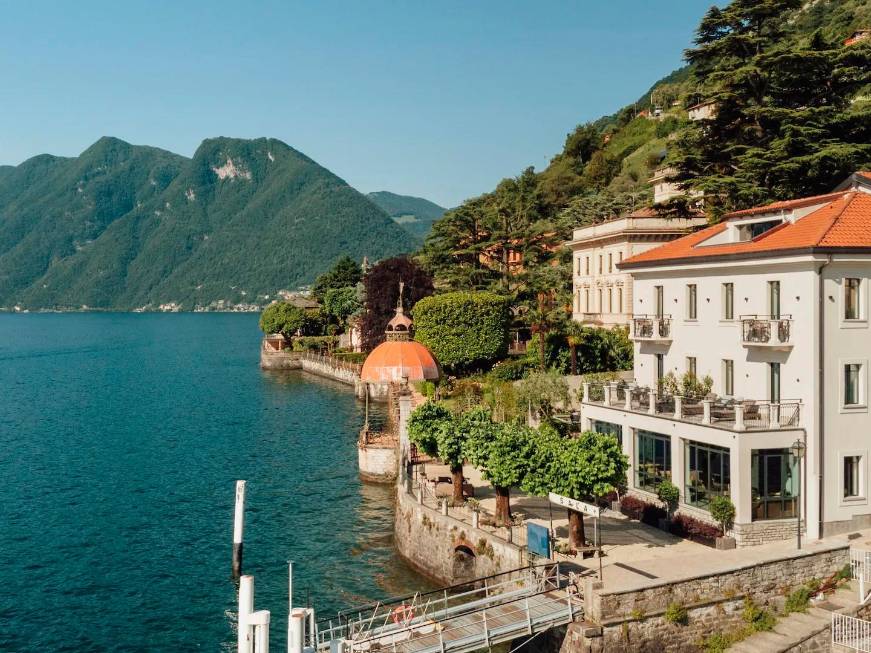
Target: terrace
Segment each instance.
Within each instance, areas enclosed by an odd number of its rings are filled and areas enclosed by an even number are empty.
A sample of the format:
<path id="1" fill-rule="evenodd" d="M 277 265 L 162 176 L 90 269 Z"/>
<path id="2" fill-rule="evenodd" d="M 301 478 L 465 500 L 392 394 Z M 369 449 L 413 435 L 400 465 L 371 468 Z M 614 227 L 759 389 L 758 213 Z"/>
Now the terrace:
<path id="1" fill-rule="evenodd" d="M 787 428 L 792 429 L 801 427 L 802 405 L 799 400 L 788 400 L 776 402 L 720 397 L 709 395 L 703 398 L 689 397 L 661 392 L 653 388 L 639 386 L 633 382 L 615 381 L 606 383 L 583 383 L 583 403 L 690 423 L 700 424 L 733 431 L 766 431 Z"/>

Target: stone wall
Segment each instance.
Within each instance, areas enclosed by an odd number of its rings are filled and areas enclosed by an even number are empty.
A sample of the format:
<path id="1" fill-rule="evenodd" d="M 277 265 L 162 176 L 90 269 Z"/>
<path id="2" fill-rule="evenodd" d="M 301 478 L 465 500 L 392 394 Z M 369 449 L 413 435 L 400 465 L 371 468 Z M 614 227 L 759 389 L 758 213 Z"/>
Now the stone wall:
<path id="1" fill-rule="evenodd" d="M 306 372 L 328 378 L 356 387 L 359 383 L 359 374 L 352 369 L 330 365 L 329 361 L 313 359 L 304 357 L 302 353 L 288 350 L 276 351 L 266 349 L 261 346 L 260 357 L 260 368 L 267 370 L 294 370 L 301 369 Z"/>
<path id="2" fill-rule="evenodd" d="M 326 362 L 304 358 L 301 361 L 301 367 L 304 371 L 338 381 L 355 387 L 359 379 L 359 375 L 353 370 L 333 366 Z"/>
<path id="3" fill-rule="evenodd" d="M 260 358 L 260 368 L 267 370 L 293 370 L 302 368 L 301 360 L 298 354 L 289 350 L 277 351 L 273 351 L 267 350 L 261 347 Z"/>
<path id="4" fill-rule="evenodd" d="M 393 443 L 381 442 L 358 445 L 358 459 L 360 476 L 364 481 L 375 482 L 392 482 L 397 478 L 398 462 L 397 458 L 398 450 L 398 445 L 394 438 Z"/>
<path id="5" fill-rule="evenodd" d="M 410 565 L 426 576 L 441 584 L 450 585 L 519 568 L 527 562 L 523 550 L 518 546 L 505 541 L 484 530 L 474 529 L 468 524 L 421 504 L 401 486 L 397 486 L 397 496 L 394 531 L 394 541 L 398 552 Z"/>

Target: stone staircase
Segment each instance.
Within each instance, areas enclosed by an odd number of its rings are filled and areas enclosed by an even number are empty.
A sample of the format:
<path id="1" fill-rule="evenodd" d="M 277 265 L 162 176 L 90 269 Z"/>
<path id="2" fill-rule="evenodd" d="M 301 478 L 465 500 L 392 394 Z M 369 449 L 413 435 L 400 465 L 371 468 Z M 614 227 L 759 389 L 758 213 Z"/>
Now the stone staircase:
<path id="1" fill-rule="evenodd" d="M 763 652 L 780 653 L 788 651 L 831 651 L 830 639 L 831 617 L 832 612 L 855 614 L 860 607 L 858 599 L 858 585 L 856 581 L 852 581 L 826 597 L 824 601 L 814 604 L 804 613 L 792 613 L 788 616 L 779 618 L 773 631 L 756 633 L 744 640 L 735 644 L 728 649 L 730 653 L 756 653 Z"/>

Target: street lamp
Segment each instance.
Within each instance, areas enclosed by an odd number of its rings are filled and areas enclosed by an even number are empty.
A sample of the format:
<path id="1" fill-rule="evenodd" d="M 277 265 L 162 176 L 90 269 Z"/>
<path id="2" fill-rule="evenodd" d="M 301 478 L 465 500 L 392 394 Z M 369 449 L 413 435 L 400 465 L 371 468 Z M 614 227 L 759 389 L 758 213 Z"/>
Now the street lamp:
<path id="1" fill-rule="evenodd" d="M 797 522 L 797 548 L 801 550 L 801 485 L 802 481 L 801 468 L 801 461 L 805 452 L 805 443 L 799 438 L 790 446 L 790 452 L 796 462 L 797 478 L 796 510 Z"/>

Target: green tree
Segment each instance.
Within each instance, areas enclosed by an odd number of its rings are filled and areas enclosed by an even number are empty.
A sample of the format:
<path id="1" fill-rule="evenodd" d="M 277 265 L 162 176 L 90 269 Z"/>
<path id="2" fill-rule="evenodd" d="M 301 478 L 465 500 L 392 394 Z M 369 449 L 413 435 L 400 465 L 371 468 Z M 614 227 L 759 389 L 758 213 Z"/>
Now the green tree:
<path id="1" fill-rule="evenodd" d="M 306 321 L 306 315 L 304 310 L 286 302 L 276 302 L 267 307 L 261 314 L 259 322 L 260 329 L 266 334 L 279 333 L 290 339 L 304 328 Z"/>
<path id="2" fill-rule="evenodd" d="M 482 476 L 492 484 L 496 494 L 495 522 L 499 525 L 507 525 L 511 523 L 510 497 L 510 488 L 521 485 L 528 471 L 528 462 L 533 450 L 535 434 L 534 430 L 516 423 L 496 423 L 491 420 L 489 412 L 479 408 L 474 414 L 474 419 L 469 419 L 466 446 L 466 456 L 470 462 L 482 472 Z"/>
<path id="3" fill-rule="evenodd" d="M 424 298 L 414 306 L 415 339 L 429 348 L 441 364 L 454 370 L 469 370 L 505 357 L 508 349 L 509 303 L 507 298 L 490 292 L 453 292 Z"/>
<path id="4" fill-rule="evenodd" d="M 464 501 L 462 484 L 463 478 L 464 447 L 467 434 L 466 419 L 456 420 L 451 412 L 443 405 L 432 401 L 428 401 L 413 411 L 409 418 L 408 427 L 409 440 L 429 456 L 436 457 L 449 466 L 452 477 L 453 488 L 452 505 L 462 505 Z"/>
<path id="5" fill-rule="evenodd" d="M 871 80 L 871 48 L 864 46 L 844 48 L 838 43 L 828 43 L 819 33 L 802 42 L 788 38 L 792 21 L 800 8 L 802 0 L 735 0 L 724 8 L 712 7 L 699 25 L 694 47 L 686 52 L 699 93 L 691 99 L 712 102 L 716 110 L 711 118 L 691 123 L 678 138 L 672 160 L 678 171 L 675 180 L 687 188 L 703 191 L 712 218 L 717 219 L 723 212 L 777 199 L 785 199 L 830 191 L 835 183 L 871 160 L 871 103 L 852 101 Z"/>
<path id="6" fill-rule="evenodd" d="M 342 289 L 350 287 L 355 287 L 357 283 L 362 280 L 362 270 L 360 265 L 349 256 L 345 255 L 338 259 L 328 271 L 317 277 L 312 287 L 312 294 L 319 302 L 323 303 L 327 292 L 332 289 Z"/>
<path id="7" fill-rule="evenodd" d="M 359 312 L 362 307 L 359 297 L 358 291 L 356 287 L 345 287 L 343 288 L 330 288 L 324 293 L 323 302 L 323 310 L 341 324 L 344 325 L 349 317 Z"/>
<path id="8" fill-rule="evenodd" d="M 568 384 L 565 379 L 557 370 L 532 372 L 519 383 L 516 396 L 517 403 L 524 409 L 532 411 L 546 420 L 550 420 L 557 405 L 568 406 L 570 401 Z"/>
<path id="9" fill-rule="evenodd" d="M 529 464 L 530 472 L 525 478 L 523 489 L 531 493 L 543 496 L 550 492 L 582 501 L 594 501 L 614 491 L 625 483 L 628 466 L 628 460 L 615 437 L 590 431 L 584 432 L 578 437 L 563 438 L 552 428 L 542 427 L 537 434 Z M 577 548 L 585 545 L 584 519 L 582 513 L 568 509 L 570 546 Z"/>

